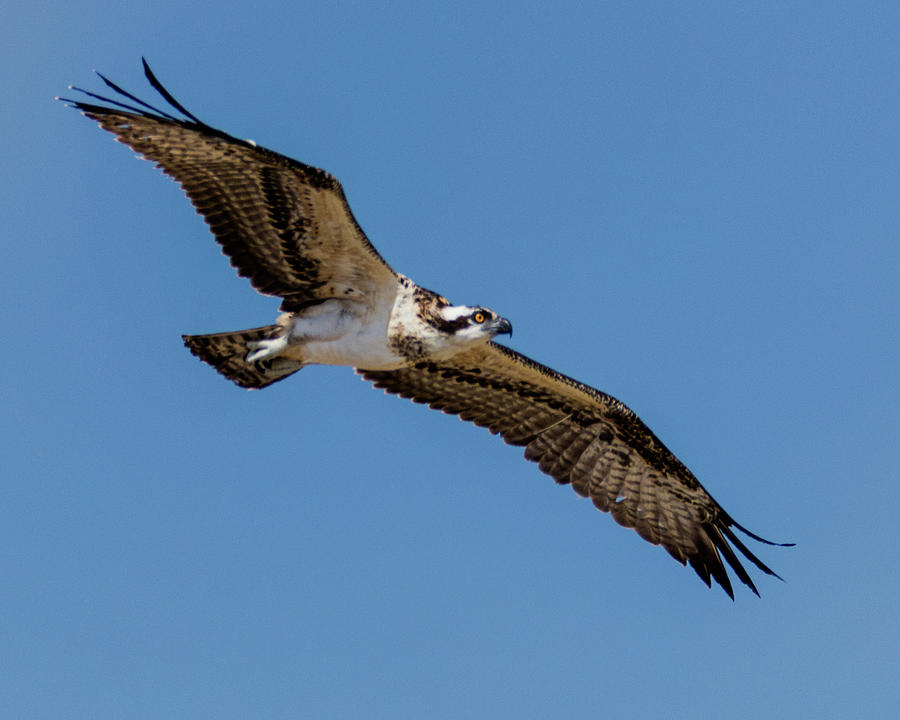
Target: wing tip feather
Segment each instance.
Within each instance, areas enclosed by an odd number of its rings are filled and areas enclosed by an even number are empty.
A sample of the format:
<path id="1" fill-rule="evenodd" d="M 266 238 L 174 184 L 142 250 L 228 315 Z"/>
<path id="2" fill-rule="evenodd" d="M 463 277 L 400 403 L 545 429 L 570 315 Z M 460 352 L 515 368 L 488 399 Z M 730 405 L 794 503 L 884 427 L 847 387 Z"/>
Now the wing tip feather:
<path id="1" fill-rule="evenodd" d="M 712 549 L 705 552 L 699 551 L 690 559 L 691 564 L 700 577 L 706 581 L 705 572 L 711 572 L 712 576 L 734 601 L 734 594 L 727 574 L 726 563 L 737 576 L 757 597 L 762 597 L 749 573 L 741 561 L 740 554 L 762 572 L 784 582 L 782 577 L 759 559 L 735 533 L 732 526 L 755 540 L 771 546 L 784 547 L 793 547 L 795 543 L 777 543 L 764 539 L 740 525 L 723 511 L 716 520 L 701 527 L 704 537 L 711 545 Z"/>

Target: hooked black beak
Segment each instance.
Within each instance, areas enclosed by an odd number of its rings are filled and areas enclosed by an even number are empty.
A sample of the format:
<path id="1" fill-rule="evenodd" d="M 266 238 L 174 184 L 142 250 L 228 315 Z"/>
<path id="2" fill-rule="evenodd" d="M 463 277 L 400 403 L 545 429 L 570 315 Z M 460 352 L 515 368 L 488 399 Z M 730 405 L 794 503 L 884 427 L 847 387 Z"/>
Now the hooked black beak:
<path id="1" fill-rule="evenodd" d="M 511 323 L 506 319 L 501 317 L 494 321 L 492 329 L 494 335 L 508 334 L 512 338 L 513 331 Z"/>

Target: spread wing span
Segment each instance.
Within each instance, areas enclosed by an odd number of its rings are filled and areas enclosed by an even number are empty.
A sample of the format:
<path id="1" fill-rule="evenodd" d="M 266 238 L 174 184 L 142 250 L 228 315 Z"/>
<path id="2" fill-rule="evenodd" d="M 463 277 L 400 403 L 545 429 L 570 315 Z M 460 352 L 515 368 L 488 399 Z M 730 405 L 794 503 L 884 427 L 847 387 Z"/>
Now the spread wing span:
<path id="1" fill-rule="evenodd" d="M 759 541 L 773 545 L 737 524 L 717 503 L 694 476 L 628 408 L 615 398 L 582 384 L 493 341 L 440 364 L 423 362 L 408 368 L 390 371 L 357 370 L 361 376 L 387 392 L 405 397 L 499 433 L 507 443 L 525 447 L 525 456 L 561 484 L 570 484 L 579 495 L 591 498 L 595 506 L 651 543 L 662 546 L 681 564 L 689 563 L 708 587 L 712 578 L 734 597 L 725 562 L 756 595 L 760 594 L 736 553 L 735 548 L 765 573 L 778 577 L 743 544 L 731 528 L 736 528 Z"/>
<path id="2" fill-rule="evenodd" d="M 689 563 L 708 587 L 713 580 L 734 598 L 727 567 L 758 596 L 740 555 L 767 574 L 779 577 L 745 546 L 734 530 L 773 546 L 734 521 L 697 480 L 626 405 L 492 341 L 455 353 L 407 353 L 395 364 L 384 362 L 377 367 L 407 366 L 391 370 L 356 370 L 377 387 L 487 428 L 508 443 L 525 447 L 525 456 L 561 484 L 571 484 L 575 491 L 653 544 L 661 545 L 682 565 Z M 407 345 L 412 348 L 427 334 L 442 331 L 448 344 L 467 316 L 451 315 L 440 327 L 428 319 L 448 302 L 398 276 L 376 251 L 354 219 L 341 186 L 331 174 L 214 129 L 185 109 L 160 83 L 144 61 L 145 77 L 178 115 L 151 106 L 100 75 L 119 100 L 76 89 L 103 104 L 66 100 L 177 181 L 209 226 L 234 267 L 260 292 L 282 298 L 281 309 L 293 314 L 329 298 L 350 298 L 370 307 L 394 307 L 394 302 L 420 303 L 409 310 L 394 336 L 389 327 L 369 327 L 372 335 L 384 334 L 385 353 Z M 184 337 L 192 352 L 243 387 L 263 387 L 299 370 L 308 358 L 278 357 L 280 324 L 250 330 Z M 352 362 L 328 356 L 321 362 L 356 365 L 384 356 L 380 352 L 351 354 Z M 273 354 L 257 357 L 265 344 Z M 447 360 L 416 359 L 451 357 Z"/>
<path id="3" fill-rule="evenodd" d="M 393 287 L 398 277 L 370 243 L 352 215 L 340 183 L 327 172 L 234 137 L 203 123 L 179 104 L 159 82 L 144 61 L 144 72 L 152 85 L 172 107 L 186 117 L 181 119 L 147 104 L 100 75 L 110 88 L 141 107 L 73 88 L 113 107 L 72 100 L 66 100 L 144 157 L 151 160 L 182 186 L 195 208 L 202 215 L 240 275 L 249 278 L 253 286 L 262 293 L 282 297 L 281 310 L 289 312 L 330 297 L 373 298 L 377 288 Z"/>

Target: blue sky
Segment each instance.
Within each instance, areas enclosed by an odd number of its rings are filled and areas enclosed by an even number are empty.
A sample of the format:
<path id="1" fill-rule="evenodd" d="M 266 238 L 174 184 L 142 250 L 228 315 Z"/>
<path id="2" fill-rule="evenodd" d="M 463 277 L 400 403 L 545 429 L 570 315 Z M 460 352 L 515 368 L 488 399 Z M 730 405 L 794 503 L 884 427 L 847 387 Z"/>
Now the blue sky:
<path id="1" fill-rule="evenodd" d="M 0 713 L 5 717 L 165 718 L 886 717 L 898 702 L 900 563 L 897 550 L 900 332 L 900 9 L 893 3 L 555 3 L 90 3 L 11 6 L 2 31 L 4 260 L 0 269 L 7 339 L 0 360 L 4 414 L 0 511 Z M 372 390 L 345 368 L 310 368 L 266 392 L 241 392 L 188 354 L 178 336 L 268 324 L 278 306 L 238 279 L 176 186 L 74 112 L 51 100 L 70 83 L 101 90 L 94 67 L 141 96 L 153 97 L 139 71 L 142 54 L 181 102 L 207 122 L 337 174 L 367 235 L 394 267 L 457 302 L 492 306 L 516 325 L 512 347 L 629 403 L 742 525 L 797 548 L 755 548 L 786 582 L 754 574 L 762 599 L 740 587 L 734 602 L 551 480 L 487 432 Z"/>

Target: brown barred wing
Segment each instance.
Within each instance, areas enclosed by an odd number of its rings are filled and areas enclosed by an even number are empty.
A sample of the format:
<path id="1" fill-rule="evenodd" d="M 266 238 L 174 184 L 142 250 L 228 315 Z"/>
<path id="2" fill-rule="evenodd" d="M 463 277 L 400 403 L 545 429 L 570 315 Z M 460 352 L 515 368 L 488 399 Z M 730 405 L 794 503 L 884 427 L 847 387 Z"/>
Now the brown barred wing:
<path id="1" fill-rule="evenodd" d="M 571 484 L 578 494 L 590 498 L 598 509 L 610 513 L 619 524 L 633 529 L 648 542 L 662 546 L 681 564 L 689 563 L 708 586 L 713 578 L 733 599 L 733 592 L 725 562 L 755 594 L 759 593 L 735 552 L 735 548 L 764 572 L 775 575 L 736 538 L 732 526 L 741 529 L 708 493 L 690 471 L 655 436 L 634 413 L 615 398 L 566 377 L 503 346 L 492 343 L 462 354 L 447 363 L 421 363 L 406 369 L 391 371 L 357 370 L 365 378 L 386 391 L 453 415 L 500 434 L 507 443 L 525 447 L 525 457 L 561 484 Z"/>
<path id="2" fill-rule="evenodd" d="M 142 107 L 79 90 L 108 105 L 66 100 L 141 155 L 151 161 L 180 184 L 241 276 L 247 277 L 258 291 L 283 298 L 282 310 L 293 311 L 324 298 L 353 296 L 374 303 L 376 290 L 396 283 L 396 275 L 368 240 L 354 218 L 339 182 L 329 173 L 236 138 L 203 123 L 176 102 L 144 64 L 148 80 L 174 108 L 190 119 L 181 119 L 153 107 L 103 78 L 111 89 Z"/>

